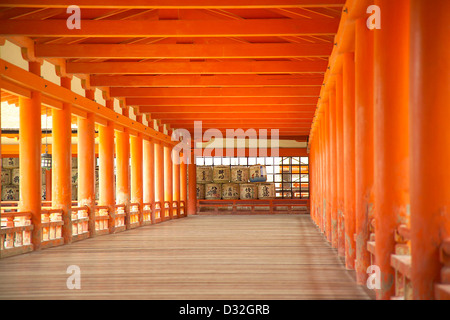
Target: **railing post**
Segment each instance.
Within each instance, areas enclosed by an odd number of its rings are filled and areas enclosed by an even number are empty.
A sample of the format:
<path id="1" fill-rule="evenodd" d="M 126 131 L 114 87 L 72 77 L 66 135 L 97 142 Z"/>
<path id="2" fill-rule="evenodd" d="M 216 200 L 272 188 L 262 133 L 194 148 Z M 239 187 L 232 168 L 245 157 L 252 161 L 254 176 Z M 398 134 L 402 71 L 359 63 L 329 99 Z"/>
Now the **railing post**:
<path id="1" fill-rule="evenodd" d="M 34 229 L 32 235 L 32 242 L 35 250 L 39 250 L 41 243 L 41 182 L 42 178 L 41 163 L 41 101 L 41 93 L 36 91 L 32 91 L 30 99 L 19 97 L 20 118 L 19 143 L 20 179 L 20 192 L 19 211 L 31 212 Z M 36 62 L 29 62 L 29 68 L 31 73 L 40 76 L 40 63 Z"/>
<path id="2" fill-rule="evenodd" d="M 72 243 L 72 228 L 71 205 L 72 197 L 71 162 L 72 158 L 71 141 L 71 104 L 63 103 L 63 110 L 52 109 L 52 186 L 52 208 L 63 210 L 62 219 L 64 223 L 62 230 L 62 234 L 65 244 Z M 66 77 L 61 77 L 61 87 L 71 90 L 71 79 Z"/>

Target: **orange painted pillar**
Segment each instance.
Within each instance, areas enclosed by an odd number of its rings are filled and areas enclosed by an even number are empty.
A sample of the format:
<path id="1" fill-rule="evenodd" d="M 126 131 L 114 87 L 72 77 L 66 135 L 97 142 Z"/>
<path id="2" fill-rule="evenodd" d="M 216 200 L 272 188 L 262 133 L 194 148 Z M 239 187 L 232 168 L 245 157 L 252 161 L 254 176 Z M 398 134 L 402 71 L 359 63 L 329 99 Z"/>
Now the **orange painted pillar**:
<path id="1" fill-rule="evenodd" d="M 188 191 L 189 197 L 187 203 L 187 214 L 189 215 L 193 215 L 197 214 L 197 191 L 196 186 L 197 182 L 196 177 L 196 168 L 194 148 L 191 148 L 190 161 L 188 165 Z"/>
<path id="2" fill-rule="evenodd" d="M 355 129 L 356 143 L 355 141 L 356 199 L 355 215 L 356 219 L 355 227 L 356 235 L 356 269 L 357 283 L 362 284 L 366 284 L 367 276 L 367 269 L 370 265 L 370 256 L 367 250 L 367 242 L 369 239 L 369 222 L 371 217 L 373 217 L 373 160 L 374 156 L 373 145 L 373 32 L 367 28 L 365 17 L 355 21 L 355 94 L 356 116 Z"/>
<path id="3" fill-rule="evenodd" d="M 331 162 L 332 162 L 331 153 L 331 139 L 330 134 L 331 128 L 330 124 L 331 120 L 330 108 L 330 104 L 329 99 L 325 104 L 325 120 L 324 125 L 325 159 L 325 171 L 326 175 L 325 186 L 326 199 L 325 204 L 324 230 L 326 238 L 330 243 L 332 240 L 331 213 L 332 211 L 332 185 L 331 181 L 333 172 Z"/>
<path id="4" fill-rule="evenodd" d="M 131 203 L 139 203 L 139 207 L 141 212 L 143 207 L 143 142 L 142 135 L 138 134 L 137 136 L 131 136 L 131 143 L 130 147 L 131 159 Z M 143 223 L 143 216 L 144 215 L 140 214 L 140 225 L 144 224 Z"/>
<path id="5" fill-rule="evenodd" d="M 343 141 L 343 75 L 341 73 L 336 75 L 336 175 L 337 179 L 336 184 L 336 189 L 337 197 L 336 195 L 337 205 L 336 209 L 337 215 L 337 223 L 338 237 L 337 241 L 338 253 L 339 256 L 345 256 L 345 241 L 344 210 L 344 164 Z"/>
<path id="6" fill-rule="evenodd" d="M 161 212 L 160 217 L 161 221 L 165 221 L 164 212 L 164 181 L 165 183 L 164 176 L 164 147 L 163 142 L 159 141 L 154 143 L 155 149 L 155 189 L 156 193 L 155 194 L 155 201 L 160 202 L 161 208 Z"/>
<path id="7" fill-rule="evenodd" d="M 125 221 L 125 224 L 129 229 L 130 225 L 129 211 L 130 197 L 130 138 L 127 128 L 123 131 L 115 131 L 116 171 L 116 204 L 125 204 L 125 211 L 127 214 Z M 123 108 L 123 115 L 128 116 L 127 108 Z"/>
<path id="8" fill-rule="evenodd" d="M 155 145 L 153 140 L 144 140 L 143 143 L 143 202 L 151 205 L 152 211 L 151 220 L 153 224 L 155 217 L 154 213 L 155 191 L 155 158 L 154 151 Z"/>
<path id="9" fill-rule="evenodd" d="M 72 221 L 71 216 L 72 186 L 71 171 L 72 167 L 71 162 L 72 158 L 71 151 L 71 104 L 63 103 L 63 110 L 52 109 L 52 208 L 63 210 L 62 218 L 64 222 L 62 229 L 62 235 L 66 244 L 72 242 Z M 71 90 L 71 78 L 62 77 L 61 80 L 61 87 Z"/>
<path id="10" fill-rule="evenodd" d="M 345 249 L 345 260 L 346 268 L 351 270 L 355 269 L 356 250 L 356 246 L 354 238 L 355 230 L 355 66 L 353 53 L 344 53 L 343 60 L 343 133 L 344 152 L 344 191 L 345 199 L 344 197 Z"/>
<path id="11" fill-rule="evenodd" d="M 336 134 L 336 93 L 335 82 L 334 77 L 331 81 L 331 85 L 329 93 L 329 145 L 330 159 L 329 163 L 330 165 L 329 169 L 330 175 L 330 200 L 331 242 L 333 248 L 338 248 L 338 232 L 337 209 L 337 171 Z"/>
<path id="12" fill-rule="evenodd" d="M 445 0 L 428 1 L 420 0 L 411 0 L 410 14 L 411 24 L 410 36 L 411 42 L 410 132 L 411 168 L 411 246 L 412 258 L 411 273 L 414 299 L 434 299 L 434 284 L 440 281 L 440 273 L 442 266 L 439 260 L 439 248 L 443 239 L 450 237 L 450 132 L 449 124 L 450 112 L 448 97 L 450 82 L 448 74 L 450 67 L 450 45 L 448 41 L 448 21 L 450 9 L 450 2 Z"/>
<path id="13" fill-rule="evenodd" d="M 164 201 L 168 203 L 169 208 L 169 213 L 167 218 L 172 219 L 173 215 L 172 209 L 173 193 L 173 173 L 172 150 L 172 146 L 165 144 L 164 147 Z"/>
<path id="14" fill-rule="evenodd" d="M 95 213 L 94 209 L 95 203 L 95 168 L 96 164 L 95 153 L 95 128 L 94 113 L 88 113 L 86 119 L 78 118 L 78 153 L 77 157 L 78 165 L 78 206 L 87 206 L 89 209 L 89 223 L 88 221 L 90 235 L 91 237 L 95 235 L 95 222 L 94 217 Z M 85 90 L 85 97 L 94 100 L 94 90 Z"/>
<path id="15" fill-rule="evenodd" d="M 321 171 L 320 169 L 321 175 L 321 211 L 319 215 L 319 219 L 320 223 L 319 226 L 322 233 L 325 234 L 326 230 L 325 229 L 326 218 L 327 202 L 327 177 L 326 154 L 326 134 L 325 136 L 326 128 L 326 114 L 324 109 L 321 113 L 320 127 L 321 157 Z M 325 105 L 321 108 L 325 109 Z"/>
<path id="16" fill-rule="evenodd" d="M 31 91 L 31 99 L 19 97 L 20 121 L 19 139 L 20 187 L 20 199 L 18 209 L 21 211 L 31 212 L 34 229 L 32 233 L 32 243 L 35 250 L 39 250 L 41 245 L 42 230 L 41 223 L 41 182 L 42 178 L 41 163 L 41 92 Z M 29 65 L 30 72 L 40 76 L 40 64 L 35 62 L 30 62 Z"/>
<path id="17" fill-rule="evenodd" d="M 395 231 L 400 224 L 409 224 L 409 112 L 409 0 L 378 0 L 374 3 L 379 6 L 382 13 L 382 28 L 374 31 L 374 167 L 374 176 L 376 261 L 381 271 L 381 290 L 377 291 L 377 299 L 389 299 L 395 295 L 395 271 L 391 266 L 391 255 L 395 253 Z"/>
<path id="18" fill-rule="evenodd" d="M 180 182 L 181 177 L 180 166 L 180 159 L 179 152 L 175 152 L 172 148 L 173 171 L 173 201 L 177 201 L 178 215 L 180 211 L 179 209 L 180 207 L 180 187 L 181 189 Z"/>
<path id="19" fill-rule="evenodd" d="M 187 203 L 187 181 L 188 183 L 187 175 L 187 171 L 188 167 L 187 163 L 187 159 L 183 153 L 181 153 L 180 160 L 181 158 L 180 169 L 180 201 L 184 201 L 184 216 L 186 216 L 187 212 L 187 207 L 186 209 Z"/>
<path id="20" fill-rule="evenodd" d="M 99 206 L 108 206 L 110 212 L 109 229 L 112 234 L 115 230 L 115 194 L 114 190 L 115 186 L 114 165 L 114 124 L 112 121 L 108 121 L 107 126 L 99 126 L 99 199 Z"/>

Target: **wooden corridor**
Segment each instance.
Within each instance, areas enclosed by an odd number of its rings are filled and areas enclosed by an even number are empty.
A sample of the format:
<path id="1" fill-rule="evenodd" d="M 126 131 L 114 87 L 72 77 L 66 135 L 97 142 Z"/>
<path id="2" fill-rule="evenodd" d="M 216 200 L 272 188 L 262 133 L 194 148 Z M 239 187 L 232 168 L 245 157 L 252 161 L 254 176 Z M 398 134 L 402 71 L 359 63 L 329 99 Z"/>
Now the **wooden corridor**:
<path id="1" fill-rule="evenodd" d="M 336 253 L 314 225 L 309 215 L 264 215 L 260 216 L 194 216 L 136 229 L 121 233 L 102 236 L 71 244 L 0 260 L 0 299 L 169 299 L 174 300 L 251 299 L 284 299 L 373 299 L 364 287 L 356 285 L 354 275 L 347 271 Z M 81 290 L 69 290 L 66 286 L 67 277 L 66 268 L 71 265 L 78 265 L 81 271 Z"/>

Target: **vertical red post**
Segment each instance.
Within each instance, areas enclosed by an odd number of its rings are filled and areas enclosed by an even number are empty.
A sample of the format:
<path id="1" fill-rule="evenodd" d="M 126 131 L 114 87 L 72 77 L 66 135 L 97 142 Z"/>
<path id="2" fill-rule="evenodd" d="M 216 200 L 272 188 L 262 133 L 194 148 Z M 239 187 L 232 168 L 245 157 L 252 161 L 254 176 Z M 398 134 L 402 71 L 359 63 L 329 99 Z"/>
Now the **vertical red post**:
<path id="1" fill-rule="evenodd" d="M 179 150 L 177 153 L 176 151 L 172 149 L 173 169 L 173 201 L 177 201 L 177 208 L 178 214 L 176 215 L 179 215 L 180 211 L 180 177 L 181 179 L 180 172 L 180 161 Z"/>
<path id="2" fill-rule="evenodd" d="M 192 148 L 191 147 L 192 151 L 190 155 L 190 161 L 188 165 L 188 190 L 189 196 L 187 206 L 187 210 L 188 215 L 193 215 L 197 214 L 197 206 L 196 175 L 196 169 L 195 158 L 194 149 Z"/>
<path id="3" fill-rule="evenodd" d="M 139 209 L 142 213 L 143 197 L 143 142 L 141 134 L 136 135 L 138 136 L 131 136 L 130 152 L 131 158 L 131 203 L 139 203 Z M 144 215 L 140 214 L 139 221 L 141 226 L 143 223 L 143 216 Z"/>
<path id="4" fill-rule="evenodd" d="M 337 180 L 336 184 L 337 202 L 337 210 L 338 248 L 338 252 L 339 256 L 345 256 L 345 237 L 344 214 L 344 178 L 345 180 L 344 171 L 344 163 L 343 140 L 343 77 L 342 73 L 336 74 L 336 165 L 336 172 Z"/>
<path id="5" fill-rule="evenodd" d="M 20 199 L 18 207 L 20 211 L 32 212 L 32 223 L 34 227 L 32 235 L 32 243 L 35 250 L 39 250 L 41 245 L 41 182 L 42 178 L 41 163 L 41 93 L 36 91 L 31 91 L 31 99 L 19 97 L 20 119 L 19 142 L 20 184 Z M 29 62 L 29 68 L 31 73 L 40 76 L 40 64 L 36 62 Z"/>
<path id="6" fill-rule="evenodd" d="M 164 212 L 164 200 L 165 202 L 164 193 L 164 154 L 164 147 L 163 142 L 159 141 L 154 144 L 155 148 L 155 192 L 156 190 L 155 196 L 155 200 L 161 204 L 161 212 L 160 217 L 161 221 L 165 221 Z"/>
<path id="7" fill-rule="evenodd" d="M 356 236 L 356 267 L 357 283 L 361 284 L 365 284 L 368 276 L 366 271 L 370 265 L 370 255 L 367 249 L 367 242 L 369 239 L 369 222 L 371 217 L 373 217 L 373 208 L 374 204 L 373 195 L 373 161 L 374 157 L 373 144 L 373 32 L 367 28 L 365 17 L 355 21 L 355 97 L 356 113 L 355 132 L 356 140 L 355 144 L 356 196 L 356 222 L 355 226 Z"/>
<path id="8" fill-rule="evenodd" d="M 450 69 L 450 44 L 448 40 L 450 2 L 446 0 L 427 1 L 423 0 L 411 0 L 410 16 L 411 20 L 410 38 L 411 42 L 410 132 L 411 168 L 411 242 L 412 261 L 411 272 L 414 299 L 434 299 L 434 284 L 440 281 L 440 273 L 442 266 L 439 260 L 439 248 L 444 238 L 450 237 L 450 131 L 449 127 L 450 111 L 448 99 L 450 80 L 448 73 Z"/>
<path id="9" fill-rule="evenodd" d="M 172 210 L 173 192 L 173 174 L 172 149 L 172 145 L 164 145 L 164 187 L 165 185 L 164 194 L 164 202 L 168 202 L 169 210 L 168 218 L 172 220 L 173 214 Z"/>
<path id="10" fill-rule="evenodd" d="M 71 207 L 72 196 L 71 162 L 72 158 L 71 151 L 71 104 L 63 103 L 63 110 L 52 109 L 52 208 L 63 210 L 62 218 L 64 222 L 62 229 L 62 235 L 66 244 L 72 242 L 72 230 Z M 62 77 L 61 80 L 61 87 L 71 90 L 71 78 Z"/>
<path id="11" fill-rule="evenodd" d="M 343 60 L 343 101 L 344 155 L 344 191 L 345 197 L 344 201 L 345 231 L 345 258 L 346 268 L 351 270 L 355 269 L 356 250 L 356 246 L 354 238 L 355 232 L 355 66 L 353 53 L 344 53 Z"/>
<path id="12" fill-rule="evenodd" d="M 329 145 L 330 159 L 329 163 L 330 181 L 330 201 L 331 243 L 333 248 L 338 248 L 338 230 L 337 207 L 337 164 L 336 141 L 337 143 L 336 134 L 336 120 L 337 116 L 336 111 L 336 94 L 335 81 L 334 77 L 329 81 L 331 81 L 329 93 Z"/>
<path id="13" fill-rule="evenodd" d="M 155 199 L 155 169 L 154 140 L 144 140 L 143 145 L 143 202 L 151 204 L 152 213 L 151 218 L 152 223 L 154 223 L 155 215 L 154 205 Z"/>
<path id="14" fill-rule="evenodd" d="M 109 120 L 106 126 L 99 126 L 99 199 L 99 205 L 104 206 L 108 206 L 110 215 L 109 226 L 110 233 L 115 232 L 115 199 L 114 190 L 115 186 L 114 169 L 114 123 Z"/>
<path id="15" fill-rule="evenodd" d="M 186 209 L 187 203 L 187 192 L 188 184 L 187 186 L 188 181 L 187 174 L 188 165 L 186 160 L 189 159 L 184 156 L 183 152 L 180 157 L 181 161 L 180 166 L 180 201 L 184 201 L 184 214 L 186 217 L 187 211 L 187 207 Z"/>
<path id="16" fill-rule="evenodd" d="M 89 231 L 91 237 L 95 235 L 95 212 L 94 208 L 95 204 L 95 135 L 95 128 L 94 113 L 88 113 L 86 119 L 78 118 L 78 154 L 77 158 L 78 164 L 78 206 L 87 206 L 89 209 Z M 86 90 L 85 97 L 94 100 L 94 90 Z"/>
<path id="17" fill-rule="evenodd" d="M 129 218 L 130 190 L 130 138 L 127 128 L 123 131 L 116 131 L 115 136 L 116 144 L 115 142 L 116 156 L 116 200 L 117 204 L 125 204 L 125 211 L 127 214 L 125 225 L 129 228 L 131 223 Z M 127 109 L 123 109 L 123 115 L 128 116 Z"/>
<path id="18" fill-rule="evenodd" d="M 409 224 L 409 79 L 409 0 L 378 0 L 374 3 L 379 6 L 382 13 L 382 28 L 374 31 L 374 167 L 375 225 L 376 252 L 375 256 L 377 264 L 381 271 L 381 290 L 377 290 L 377 299 L 388 299 L 395 295 L 395 271 L 391 266 L 391 255 L 395 253 L 395 231 L 400 224 Z"/>

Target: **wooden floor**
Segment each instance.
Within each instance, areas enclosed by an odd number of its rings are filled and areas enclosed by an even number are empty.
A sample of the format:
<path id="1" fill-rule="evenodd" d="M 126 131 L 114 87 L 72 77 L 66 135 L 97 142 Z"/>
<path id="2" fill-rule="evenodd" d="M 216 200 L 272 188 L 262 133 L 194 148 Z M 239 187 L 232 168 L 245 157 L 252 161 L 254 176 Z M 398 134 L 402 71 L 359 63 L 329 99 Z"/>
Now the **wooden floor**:
<path id="1" fill-rule="evenodd" d="M 67 245 L 0 260 L 0 299 L 206 299 L 285 299 L 372 299 L 364 288 L 355 284 L 354 276 L 345 269 L 340 259 L 317 230 L 307 215 L 262 215 L 258 216 L 195 216 L 140 228 L 112 235 L 102 236 Z M 81 290 L 67 290 L 66 281 L 69 276 L 66 272 L 69 265 L 78 265 L 81 271 Z"/>

